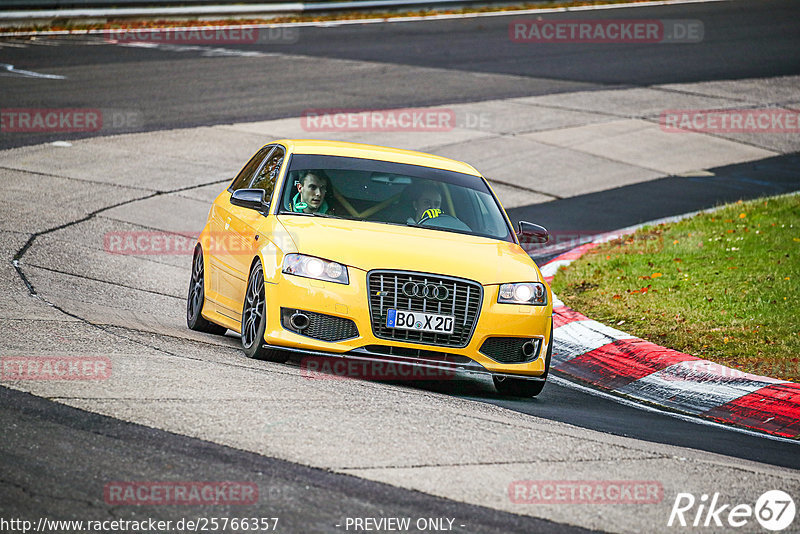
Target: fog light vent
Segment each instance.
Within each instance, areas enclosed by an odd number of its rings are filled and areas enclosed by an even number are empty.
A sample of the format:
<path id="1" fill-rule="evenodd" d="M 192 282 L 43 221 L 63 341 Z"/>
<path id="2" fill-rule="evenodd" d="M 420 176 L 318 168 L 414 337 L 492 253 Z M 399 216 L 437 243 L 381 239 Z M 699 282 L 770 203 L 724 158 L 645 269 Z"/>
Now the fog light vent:
<path id="1" fill-rule="evenodd" d="M 492 337 L 485 340 L 479 351 L 486 356 L 500 363 L 523 363 L 534 361 L 538 356 L 542 339 L 537 338 Z"/>
<path id="2" fill-rule="evenodd" d="M 305 336 L 329 342 L 335 342 L 358 337 L 359 333 L 356 324 L 350 319 L 295 309 L 281 308 L 281 322 L 286 329 Z"/>

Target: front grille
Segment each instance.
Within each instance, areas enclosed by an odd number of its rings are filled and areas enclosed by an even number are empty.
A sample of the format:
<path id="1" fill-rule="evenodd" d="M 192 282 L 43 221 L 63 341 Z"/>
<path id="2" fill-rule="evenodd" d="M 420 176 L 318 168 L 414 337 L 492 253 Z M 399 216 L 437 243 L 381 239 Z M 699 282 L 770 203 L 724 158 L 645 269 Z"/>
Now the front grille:
<path id="1" fill-rule="evenodd" d="M 352 320 L 334 316 L 307 311 L 284 308 L 281 308 L 282 319 L 282 323 L 285 328 L 294 332 L 316 339 L 329 342 L 334 342 L 352 338 L 358 337 L 359 333 L 356 325 Z M 309 318 L 309 326 L 301 331 L 299 331 L 293 328 L 288 320 L 296 311 L 305 315 Z"/>
<path id="2" fill-rule="evenodd" d="M 482 285 L 473 281 L 422 273 L 398 271 L 373 271 L 368 274 L 368 281 L 371 322 L 374 335 L 378 338 L 383 339 L 440 346 L 463 347 L 468 344 L 473 332 L 482 303 Z M 455 317 L 453 334 L 432 333 L 390 328 L 386 326 L 388 309 L 394 309 L 448 315 Z M 402 286 L 408 282 L 443 285 L 447 288 L 447 298 L 442 301 L 433 298 L 409 297 L 402 293 Z"/>
<path id="3" fill-rule="evenodd" d="M 481 353 L 498 362 L 505 363 L 522 363 L 535 360 L 538 356 L 541 340 L 540 339 L 505 337 L 492 337 L 485 340 L 480 349 Z M 532 355 L 526 356 L 523 352 L 523 345 L 529 342 L 533 343 L 534 349 Z"/>

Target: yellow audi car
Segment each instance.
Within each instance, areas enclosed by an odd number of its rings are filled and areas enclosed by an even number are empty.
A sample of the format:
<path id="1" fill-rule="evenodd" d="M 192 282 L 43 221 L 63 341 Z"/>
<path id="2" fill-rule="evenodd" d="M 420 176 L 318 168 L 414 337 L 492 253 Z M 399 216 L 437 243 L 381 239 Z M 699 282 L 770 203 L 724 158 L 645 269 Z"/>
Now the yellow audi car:
<path id="1" fill-rule="evenodd" d="M 215 199 L 195 249 L 187 307 L 187 324 L 193 330 L 221 335 L 229 329 L 241 334 L 242 348 L 248 357 L 285 362 L 291 352 L 314 357 L 336 357 L 364 362 L 386 362 L 421 369 L 489 374 L 500 394 L 533 397 L 541 392 L 548 374 L 552 349 L 552 294 L 536 264 L 520 246 L 520 238 L 532 243 L 548 240 L 545 228 L 521 221 L 517 233 L 486 180 L 469 164 L 418 152 L 360 144 L 312 140 L 279 140 L 262 147 Z"/>

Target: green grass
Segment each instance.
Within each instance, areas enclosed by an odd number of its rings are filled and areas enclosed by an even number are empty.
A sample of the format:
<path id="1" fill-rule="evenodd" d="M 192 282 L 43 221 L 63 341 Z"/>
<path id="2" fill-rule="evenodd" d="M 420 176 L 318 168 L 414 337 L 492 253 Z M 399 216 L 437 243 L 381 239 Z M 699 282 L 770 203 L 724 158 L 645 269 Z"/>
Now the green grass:
<path id="1" fill-rule="evenodd" d="M 569 306 L 594 319 L 658 344 L 748 372 L 800 382 L 800 194 L 727 205 L 719 210 L 675 223 L 646 227 L 632 235 L 601 245 L 556 274 L 552 290 Z"/>

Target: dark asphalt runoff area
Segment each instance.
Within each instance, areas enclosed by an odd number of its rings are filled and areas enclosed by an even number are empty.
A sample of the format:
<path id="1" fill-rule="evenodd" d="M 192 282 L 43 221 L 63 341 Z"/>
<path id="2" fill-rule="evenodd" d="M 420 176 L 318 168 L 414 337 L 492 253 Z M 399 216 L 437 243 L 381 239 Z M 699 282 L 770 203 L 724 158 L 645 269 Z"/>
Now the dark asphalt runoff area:
<path id="1" fill-rule="evenodd" d="M 452 501 L 351 476 L 333 473 L 133 424 L 54 403 L 26 393 L 0 387 L 0 426 L 5 430 L 0 446 L 0 518 L 29 520 L 36 524 L 40 517 L 55 520 L 103 521 L 119 519 L 138 521 L 150 519 L 174 522 L 204 518 L 278 518 L 276 532 L 347 532 L 347 518 L 452 518 L 452 532 L 501 534 L 543 532 L 578 534 L 591 531 L 577 527 Z M 134 480 L 177 482 L 190 480 L 223 481 L 257 485 L 259 494 L 254 504 L 191 506 L 170 505 L 152 506 L 129 506 L 107 501 L 104 490 L 108 483 Z M 210 530 L 214 532 L 240 532 L 244 530 L 227 528 Z M 180 532 L 175 528 L 164 531 Z"/>
<path id="2" fill-rule="evenodd" d="M 612 434 L 652 442 L 680 446 L 793 469 L 800 469 L 800 456 L 797 443 L 766 439 L 758 435 L 741 433 L 719 426 L 713 426 L 688 418 L 677 418 L 667 414 L 644 410 L 612 400 L 609 395 L 597 396 L 549 381 L 542 393 L 533 399 L 513 399 L 496 394 L 490 381 L 467 380 L 444 384 L 428 385 L 418 382 L 415 387 L 463 397 L 472 400 L 491 403 L 508 409 L 546 419 L 557 421 Z"/>
<path id="3" fill-rule="evenodd" d="M 229 49 L 275 53 L 270 71 L 255 69 L 246 57 L 204 57 L 200 51 L 90 45 L 60 37 L 55 45 L 0 49 L 0 62 L 39 73 L 70 73 L 67 80 L 45 80 L 4 75 L 0 79 L 1 108 L 108 108 L 141 112 L 144 121 L 123 131 L 148 131 L 298 116 L 307 108 L 397 108 L 656 84 L 796 75 L 800 73 L 800 1 L 770 0 L 760 2 L 736 1 L 547 15 L 556 18 L 700 19 L 706 33 L 702 43 L 681 45 L 519 45 L 508 40 L 508 25 L 514 16 L 302 29 L 295 44 L 223 45 Z M 468 532 L 583 532 L 578 528 L 459 503 L 366 480 L 318 470 L 84 412 L 16 391 L 0 387 L 0 426 L 5 429 L 0 444 L 0 517 L 38 517 L 49 514 L 63 518 L 100 519 L 156 517 L 166 519 L 203 515 L 280 517 L 286 532 L 339 532 L 335 525 L 346 517 L 456 517 Z M 554 231 L 602 232 L 735 200 L 800 190 L 800 155 L 792 155 L 717 169 L 709 177 L 673 177 L 510 210 L 511 219 L 536 221 Z M 414 386 L 490 403 L 535 416 L 638 439 L 698 449 L 795 469 L 800 468 L 799 446 L 642 411 L 552 383 L 534 400 L 500 399 L 486 382 L 458 382 L 436 386 Z M 110 480 L 241 480 L 257 483 L 262 497 L 252 510 L 119 507 L 102 504 L 103 485 Z M 0 134 L 0 149 L 96 134 Z M 360 74 L 360 61 L 376 62 L 367 77 Z M 340 59 L 339 64 L 315 63 L 314 58 Z"/>

